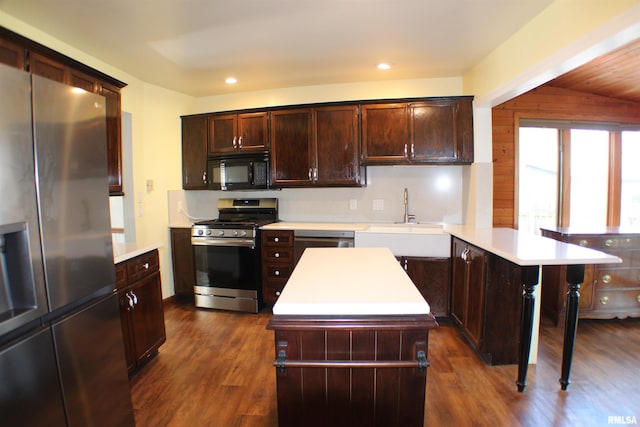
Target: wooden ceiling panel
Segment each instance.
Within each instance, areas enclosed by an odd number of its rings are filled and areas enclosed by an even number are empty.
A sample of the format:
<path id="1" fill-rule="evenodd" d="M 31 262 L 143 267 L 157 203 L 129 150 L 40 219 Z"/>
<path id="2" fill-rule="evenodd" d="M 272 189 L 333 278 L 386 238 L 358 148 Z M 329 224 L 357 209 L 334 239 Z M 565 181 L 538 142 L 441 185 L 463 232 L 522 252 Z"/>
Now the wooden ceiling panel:
<path id="1" fill-rule="evenodd" d="M 593 60 L 586 64 L 548 82 L 544 85 L 558 87 L 636 102 L 640 102 L 640 39 Z"/>

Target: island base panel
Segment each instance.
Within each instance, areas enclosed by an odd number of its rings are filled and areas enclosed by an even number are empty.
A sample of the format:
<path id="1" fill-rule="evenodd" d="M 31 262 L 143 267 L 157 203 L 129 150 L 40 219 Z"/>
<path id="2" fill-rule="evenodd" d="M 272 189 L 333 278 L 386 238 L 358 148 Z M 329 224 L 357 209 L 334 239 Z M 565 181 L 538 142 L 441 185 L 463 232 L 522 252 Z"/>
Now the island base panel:
<path id="1" fill-rule="evenodd" d="M 274 363 L 276 371 L 279 427 L 292 426 L 423 426 L 425 405 L 428 334 L 430 329 L 437 327 L 435 319 L 429 315 L 419 320 L 396 319 L 391 322 L 368 319 L 351 319 L 345 323 L 345 319 L 319 322 L 312 320 L 306 325 L 298 319 L 293 319 L 290 328 L 275 315 L 269 326 L 275 333 L 276 359 Z"/>

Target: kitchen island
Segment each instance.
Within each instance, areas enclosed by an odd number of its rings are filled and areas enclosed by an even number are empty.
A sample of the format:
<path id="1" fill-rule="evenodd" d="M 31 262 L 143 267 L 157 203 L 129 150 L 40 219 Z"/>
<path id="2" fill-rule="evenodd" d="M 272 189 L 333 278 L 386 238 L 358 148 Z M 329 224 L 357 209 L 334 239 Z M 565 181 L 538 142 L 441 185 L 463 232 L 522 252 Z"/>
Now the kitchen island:
<path id="1" fill-rule="evenodd" d="M 273 309 L 274 314 L 267 327 L 274 330 L 279 426 L 315 425 L 320 426 L 380 425 L 389 426 L 422 426 L 424 418 L 428 340 L 429 330 L 438 327 L 428 304 L 397 262 L 390 250 L 385 248 L 310 248 L 305 251 Z"/>
<path id="2" fill-rule="evenodd" d="M 541 266 L 556 265 L 566 266 L 566 280 L 568 284 L 566 317 L 562 367 L 560 382 L 562 390 L 566 390 L 568 386 L 577 326 L 579 299 L 579 288 L 584 279 L 585 264 L 613 264 L 622 262 L 620 258 L 580 246 L 568 244 L 544 237 L 507 228 L 479 228 L 459 226 L 448 226 L 444 229 L 457 239 L 472 245 L 454 257 L 460 256 L 465 262 L 474 262 L 469 255 L 474 251 L 474 247 L 488 253 L 493 257 L 504 261 L 514 267 L 507 270 L 518 272 L 523 291 L 522 296 L 517 385 L 518 391 L 522 392 L 526 386 L 526 380 L 532 336 L 535 300 L 534 291 L 539 282 L 539 271 Z"/>

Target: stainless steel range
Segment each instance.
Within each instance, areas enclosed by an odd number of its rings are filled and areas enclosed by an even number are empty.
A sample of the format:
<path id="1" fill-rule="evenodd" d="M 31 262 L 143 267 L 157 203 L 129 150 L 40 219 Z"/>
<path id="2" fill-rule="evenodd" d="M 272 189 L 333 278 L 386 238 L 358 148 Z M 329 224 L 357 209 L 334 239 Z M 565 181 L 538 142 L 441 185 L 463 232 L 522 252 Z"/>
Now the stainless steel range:
<path id="1" fill-rule="evenodd" d="M 260 227 L 278 220 L 278 205 L 276 197 L 261 199 L 218 199 L 219 219 L 197 222 L 192 227 L 192 242 L 196 275 L 196 284 L 194 289 L 196 307 L 231 310 L 258 313 L 262 302 L 261 285 Z"/>

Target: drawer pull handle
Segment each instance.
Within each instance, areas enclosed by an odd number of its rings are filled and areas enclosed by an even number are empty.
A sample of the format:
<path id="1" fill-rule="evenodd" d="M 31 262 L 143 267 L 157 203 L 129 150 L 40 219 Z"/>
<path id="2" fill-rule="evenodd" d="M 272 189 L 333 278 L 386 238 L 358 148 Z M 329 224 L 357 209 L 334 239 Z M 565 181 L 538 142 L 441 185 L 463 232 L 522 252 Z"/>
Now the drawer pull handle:
<path id="1" fill-rule="evenodd" d="M 608 304 L 609 300 L 609 297 L 608 296 L 604 296 L 600 299 L 600 303 L 604 305 Z"/>
<path id="2" fill-rule="evenodd" d="M 606 247 L 611 247 L 613 244 L 613 240 L 611 239 L 607 239 L 604 243 Z"/>
<path id="3" fill-rule="evenodd" d="M 607 284 L 611 283 L 612 278 L 611 277 L 609 274 L 605 274 L 602 278 L 602 282 L 605 284 Z"/>
<path id="4" fill-rule="evenodd" d="M 275 276 L 279 276 L 280 275 L 280 271 L 279 270 L 275 270 L 274 273 Z"/>
<path id="5" fill-rule="evenodd" d="M 278 237 L 275 237 L 274 240 L 274 242 L 278 243 L 280 241 Z"/>
<path id="6" fill-rule="evenodd" d="M 588 246 L 588 240 L 584 239 L 583 239 L 579 241 L 579 245 L 582 246 Z"/>
<path id="7" fill-rule="evenodd" d="M 280 255 L 277 251 L 274 255 L 275 258 L 279 258 L 280 256 Z"/>
<path id="8" fill-rule="evenodd" d="M 146 270 L 148 270 L 150 268 L 150 264 L 147 262 L 143 264 L 143 268 Z"/>

